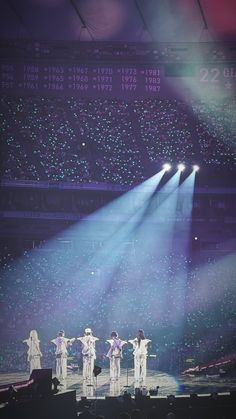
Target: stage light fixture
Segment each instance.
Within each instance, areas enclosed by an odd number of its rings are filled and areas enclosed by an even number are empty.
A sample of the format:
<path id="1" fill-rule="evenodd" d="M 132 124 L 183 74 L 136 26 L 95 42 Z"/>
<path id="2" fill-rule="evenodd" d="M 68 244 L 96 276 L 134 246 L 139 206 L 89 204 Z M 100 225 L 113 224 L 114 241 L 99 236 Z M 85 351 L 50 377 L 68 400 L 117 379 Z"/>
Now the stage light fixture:
<path id="1" fill-rule="evenodd" d="M 190 406 L 195 405 L 198 403 L 198 394 L 196 393 L 191 393 L 190 396 Z"/>
<path id="2" fill-rule="evenodd" d="M 6 393 L 6 398 L 8 402 L 16 401 L 18 395 L 18 391 L 17 390 L 14 386 L 15 385 L 10 385 L 9 388 Z"/>
<path id="3" fill-rule="evenodd" d="M 167 401 L 169 405 L 173 405 L 175 402 L 175 396 L 172 394 L 167 396 Z"/>
<path id="4" fill-rule="evenodd" d="M 182 172 L 183 171 L 185 170 L 185 165 L 181 163 L 180 164 L 179 163 L 177 167 L 178 169 L 178 170 Z"/>
<path id="5" fill-rule="evenodd" d="M 171 165 L 168 163 L 166 163 L 162 166 L 165 171 L 169 171 L 171 169 Z"/>
<path id="6" fill-rule="evenodd" d="M 199 171 L 200 167 L 197 165 L 193 165 L 193 171 L 195 172 Z"/>
<path id="7" fill-rule="evenodd" d="M 211 399 L 213 400 L 217 400 L 218 398 L 219 397 L 217 392 L 212 392 L 210 396 Z"/>
<path id="8" fill-rule="evenodd" d="M 101 373 L 102 369 L 100 366 L 94 365 L 93 374 L 96 378 L 100 373 Z"/>
<path id="9" fill-rule="evenodd" d="M 53 394 L 55 394 L 59 391 L 58 389 L 59 384 L 60 386 L 60 381 L 56 378 L 58 377 L 54 377 L 52 380 L 53 388 Z"/>

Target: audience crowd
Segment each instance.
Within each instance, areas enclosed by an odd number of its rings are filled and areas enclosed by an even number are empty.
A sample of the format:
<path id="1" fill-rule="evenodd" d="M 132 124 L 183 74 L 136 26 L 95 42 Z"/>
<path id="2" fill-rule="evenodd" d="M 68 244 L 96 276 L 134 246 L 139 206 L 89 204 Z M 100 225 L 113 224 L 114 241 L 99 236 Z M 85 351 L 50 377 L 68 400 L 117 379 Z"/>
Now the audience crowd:
<path id="1" fill-rule="evenodd" d="M 15 180 L 35 180 L 85 182 L 107 182 L 115 184 L 130 185 L 142 182 L 150 173 L 150 167 L 154 164 L 157 171 L 165 161 L 175 164 L 181 161 L 187 164 L 202 163 L 206 166 L 231 167 L 235 164 L 235 100 L 231 99 L 220 103 L 198 101 L 186 104 L 177 100 L 161 99 L 148 99 L 126 102 L 116 99 L 106 99 L 86 100 L 81 98 L 11 97 L 3 97 L 0 103 L 0 117 L 2 136 L 1 140 L 3 153 L 1 173 L 2 179 Z"/>
<path id="2" fill-rule="evenodd" d="M 91 326 L 100 339 L 98 346 L 98 357 L 105 362 L 106 347 L 104 343 L 114 327 L 125 340 L 135 335 L 141 326 L 152 341 L 150 351 L 158 356 L 155 367 L 186 369 L 185 360 L 190 357 L 201 363 L 220 358 L 233 351 L 235 338 L 235 287 L 233 281 L 235 277 L 235 263 L 212 257 L 194 263 L 185 253 L 168 251 L 164 256 L 153 251 L 149 255 L 148 247 L 134 241 L 121 246 L 121 251 L 110 252 L 107 258 L 101 261 L 96 255 L 104 244 L 84 243 L 80 236 L 81 243 L 59 248 L 53 244 L 16 254 L 14 245 L 2 245 L 0 296 L 2 307 L 0 318 L 2 346 L 1 355 L 1 371 L 26 369 L 26 356 L 23 341 L 31 329 L 37 329 L 42 342 L 44 366 L 51 366 L 53 354 L 50 341 L 62 327 L 71 338 L 81 334 L 86 326 Z M 1 99 L 0 112 L 2 155 L 2 165 L 0 171 L 2 180 L 66 181 L 82 183 L 103 182 L 129 186 L 140 183 L 150 175 L 150 169 L 154 164 L 156 172 L 166 160 L 173 164 L 180 161 L 190 164 L 202 162 L 207 167 L 225 167 L 230 170 L 235 163 L 235 100 L 226 100 L 221 103 L 195 101 L 187 104 L 177 100 L 161 99 L 148 99 L 126 102 L 116 99 L 106 99 L 86 100 L 81 98 L 11 97 L 6 96 Z M 65 211 L 71 208 L 53 192 L 49 196 L 39 196 L 38 192 L 32 191 L 31 205 L 23 210 L 52 210 L 59 205 Z M 18 209 L 22 202 L 22 197 L 15 203 L 17 195 L 9 190 L 2 209 Z M 79 349 L 75 344 L 71 349 L 71 356 L 78 359 Z M 71 201 L 77 210 L 80 203 L 76 198 Z M 124 353 L 127 358 L 130 354 L 126 346 Z"/>
<path id="3" fill-rule="evenodd" d="M 14 253 L 14 246 L 4 246 L 1 253 L 1 286 L 0 293 L 2 305 L 0 323 L 5 326 L 2 330 L 1 371 L 26 369 L 26 351 L 22 341 L 27 337 L 29 330 L 37 328 L 43 347 L 43 365 L 48 366 L 53 364 L 53 349 L 50 341 L 62 327 L 69 337 L 80 336 L 86 326 L 91 326 L 100 340 L 97 346 L 97 354 L 100 362 L 106 365 L 106 341 L 112 329 L 116 328 L 122 338 L 129 339 L 137 333 L 137 328 L 143 327 L 151 340 L 150 353 L 156 355 L 151 367 L 170 371 L 186 369 L 186 358 L 193 358 L 196 364 L 202 364 L 214 359 L 219 359 L 234 351 L 235 331 L 234 313 L 236 308 L 235 301 L 235 264 L 233 260 L 226 261 L 212 257 L 195 264 L 191 259 L 183 254 L 173 252 L 156 258 L 145 249 L 140 254 L 140 246 L 136 243 L 130 243 L 115 261 L 109 258 L 100 266 L 96 265 L 94 254 L 100 249 L 98 244 L 85 242 L 59 248 L 53 245 L 26 251 L 21 255 Z M 75 343 L 69 351 L 73 361 L 78 362 L 80 354 L 79 344 Z M 132 352 L 128 345 L 124 349 L 124 358 L 132 364 Z"/>

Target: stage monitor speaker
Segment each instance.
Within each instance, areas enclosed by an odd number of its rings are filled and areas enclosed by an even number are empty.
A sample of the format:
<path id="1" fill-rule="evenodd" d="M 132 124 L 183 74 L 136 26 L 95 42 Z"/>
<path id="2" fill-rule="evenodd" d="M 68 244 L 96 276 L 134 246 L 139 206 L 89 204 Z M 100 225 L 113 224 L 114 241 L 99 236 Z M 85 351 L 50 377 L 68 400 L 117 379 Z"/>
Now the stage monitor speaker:
<path id="1" fill-rule="evenodd" d="M 94 376 L 96 377 L 100 374 L 102 370 L 101 367 L 95 365 L 93 371 Z"/>
<path id="2" fill-rule="evenodd" d="M 37 394 L 40 395 L 48 395 L 52 394 L 52 369 L 34 369 L 29 378 L 34 380 L 32 387 Z"/>

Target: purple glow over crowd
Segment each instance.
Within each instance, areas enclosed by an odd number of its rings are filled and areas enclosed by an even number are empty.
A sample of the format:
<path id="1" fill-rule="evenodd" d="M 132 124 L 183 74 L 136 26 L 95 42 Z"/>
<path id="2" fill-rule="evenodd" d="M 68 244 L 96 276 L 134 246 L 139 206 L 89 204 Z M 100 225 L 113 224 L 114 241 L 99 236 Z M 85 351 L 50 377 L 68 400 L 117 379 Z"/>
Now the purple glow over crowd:
<path id="1" fill-rule="evenodd" d="M 14 222 L 16 239 L 11 234 L 1 246 L 1 298 L 3 305 L 0 318 L 3 349 L 1 356 L 3 370 L 26 369 L 25 349 L 22 340 L 33 329 L 37 329 L 42 343 L 44 367 L 52 367 L 53 351 L 50 340 L 62 328 L 71 336 L 79 336 L 86 326 L 91 327 L 100 339 L 98 346 L 98 359 L 106 366 L 106 341 L 112 330 L 118 330 L 124 339 L 130 339 L 141 326 L 152 341 L 150 351 L 158 356 L 154 367 L 169 371 L 171 364 L 177 373 L 186 368 L 185 360 L 192 357 L 197 365 L 221 358 L 234 352 L 235 329 L 235 251 L 233 218 L 236 200 L 230 195 L 213 191 L 219 182 L 227 183 L 226 171 L 232 185 L 235 171 L 235 98 L 225 97 L 217 100 L 198 98 L 183 101 L 179 98 L 133 98 L 126 101 L 116 98 L 96 98 L 31 95 L 4 95 L 1 100 L 0 107 L 3 153 L 1 176 L 5 184 L 1 210 L 11 219 L 6 229 Z M 80 352 L 77 342 L 69 349 L 75 360 L 79 360 Z M 210 189 L 209 194 L 198 190 L 202 185 Z M 171 167 L 160 170 L 167 162 Z M 114 192 L 108 199 L 109 190 Z"/>

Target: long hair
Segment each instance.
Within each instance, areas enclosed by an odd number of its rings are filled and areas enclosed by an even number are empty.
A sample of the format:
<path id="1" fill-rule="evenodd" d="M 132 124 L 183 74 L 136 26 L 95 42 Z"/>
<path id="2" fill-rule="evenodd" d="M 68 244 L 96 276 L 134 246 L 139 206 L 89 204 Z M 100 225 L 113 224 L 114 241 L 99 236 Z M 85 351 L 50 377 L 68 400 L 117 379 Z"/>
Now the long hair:
<path id="1" fill-rule="evenodd" d="M 140 345 L 141 340 L 144 340 L 145 339 L 144 330 L 143 329 L 139 329 L 138 332 L 137 339 L 138 337 L 138 344 Z"/>
<path id="2" fill-rule="evenodd" d="M 34 340 L 38 340 L 38 334 L 36 330 L 31 330 L 30 333 L 30 339 Z"/>

